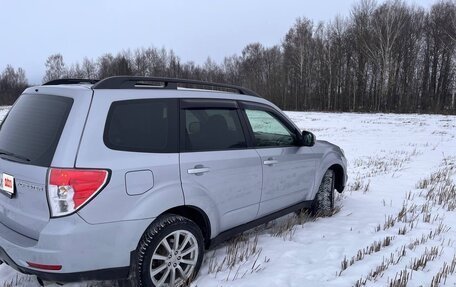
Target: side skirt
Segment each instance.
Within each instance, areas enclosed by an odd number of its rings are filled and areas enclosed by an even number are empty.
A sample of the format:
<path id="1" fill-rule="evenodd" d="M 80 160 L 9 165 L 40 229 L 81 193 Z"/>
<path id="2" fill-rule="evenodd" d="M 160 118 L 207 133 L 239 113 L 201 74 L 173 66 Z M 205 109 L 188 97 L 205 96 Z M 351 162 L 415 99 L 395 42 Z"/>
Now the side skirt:
<path id="1" fill-rule="evenodd" d="M 306 208 L 310 208 L 313 202 L 312 200 L 308 200 L 275 212 L 273 213 L 246 223 L 225 231 L 221 233 L 215 237 L 210 241 L 209 248 L 211 248 L 224 242 L 238 234 L 278 218 L 301 209 Z"/>

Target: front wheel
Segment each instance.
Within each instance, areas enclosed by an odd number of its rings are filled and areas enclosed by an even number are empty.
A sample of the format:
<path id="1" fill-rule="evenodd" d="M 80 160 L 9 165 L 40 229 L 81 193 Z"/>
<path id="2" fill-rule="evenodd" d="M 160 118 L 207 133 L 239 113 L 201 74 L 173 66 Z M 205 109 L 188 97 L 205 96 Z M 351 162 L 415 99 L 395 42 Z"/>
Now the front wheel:
<path id="1" fill-rule="evenodd" d="M 335 199 L 334 189 L 335 175 L 333 170 L 327 170 L 323 177 L 322 181 L 320 185 L 317 193 L 313 202 L 311 210 L 311 214 L 318 216 L 329 216 L 333 215 L 334 209 L 334 197 Z"/>
<path id="2" fill-rule="evenodd" d="M 143 237 L 138 247 L 136 279 L 138 286 L 152 287 L 171 286 L 187 286 L 190 280 L 197 274 L 202 262 L 204 249 L 203 250 L 204 240 L 200 228 L 192 221 L 181 216 L 173 215 L 165 215 L 150 226 Z"/>

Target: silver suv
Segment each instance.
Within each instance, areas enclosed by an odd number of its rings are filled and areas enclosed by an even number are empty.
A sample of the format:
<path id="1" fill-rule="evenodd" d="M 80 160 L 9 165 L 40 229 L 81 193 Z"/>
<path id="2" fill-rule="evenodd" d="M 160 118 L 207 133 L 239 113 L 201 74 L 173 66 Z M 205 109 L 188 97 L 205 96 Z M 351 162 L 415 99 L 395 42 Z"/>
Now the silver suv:
<path id="1" fill-rule="evenodd" d="M 312 133 L 299 130 L 278 107 L 242 87 L 189 80 L 136 77 L 112 77 L 100 81 L 82 80 L 56 80 L 40 86 L 27 89 L 16 102 L 2 123 L 0 129 L 0 261 L 23 273 L 36 275 L 40 281 L 65 282 L 89 280 L 122 280 L 134 286 L 180 286 L 196 275 L 201 265 L 205 249 L 243 231 L 291 212 L 307 207 L 311 212 L 331 215 L 334 205 L 334 189 L 342 193 L 346 180 L 346 160 L 340 148 L 327 142 L 317 141 Z"/>

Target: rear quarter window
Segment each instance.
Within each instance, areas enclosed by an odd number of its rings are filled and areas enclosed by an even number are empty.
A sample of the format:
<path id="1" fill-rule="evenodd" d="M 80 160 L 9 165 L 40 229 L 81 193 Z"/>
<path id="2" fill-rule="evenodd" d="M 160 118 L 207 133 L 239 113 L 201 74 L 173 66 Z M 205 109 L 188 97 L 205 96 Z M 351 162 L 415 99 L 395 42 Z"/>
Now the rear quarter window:
<path id="1" fill-rule="evenodd" d="M 40 166 L 50 167 L 57 145 L 66 122 L 73 103 L 73 99 L 68 97 L 45 95 L 22 95 L 14 105 L 2 123 L 0 129 L 0 146 L 1 156 L 11 160 L 18 160 L 22 162 Z M 8 156 L 4 153 L 14 154 L 16 156 Z M 23 159 L 29 159 L 25 162 Z"/>
<path id="2" fill-rule="evenodd" d="M 139 152 L 162 153 L 173 153 L 177 152 L 178 146 L 178 126 L 177 99 L 147 99 L 145 100 L 129 100 L 113 102 L 108 113 L 104 134 L 104 142 L 107 147 L 116 150 Z"/>

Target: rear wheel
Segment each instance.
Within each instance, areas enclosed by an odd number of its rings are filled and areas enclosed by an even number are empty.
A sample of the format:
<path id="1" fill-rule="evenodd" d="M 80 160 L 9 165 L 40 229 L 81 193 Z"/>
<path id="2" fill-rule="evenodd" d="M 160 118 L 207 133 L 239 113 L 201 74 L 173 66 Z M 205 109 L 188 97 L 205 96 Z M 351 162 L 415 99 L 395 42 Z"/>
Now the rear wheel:
<path id="1" fill-rule="evenodd" d="M 333 170 L 327 170 L 323 178 L 318 191 L 313 202 L 311 210 L 311 214 L 317 216 L 331 216 L 334 211 L 334 200 L 335 196 L 334 191 L 335 174 Z"/>
<path id="2" fill-rule="evenodd" d="M 175 215 L 165 215 L 149 227 L 142 239 L 138 247 L 138 255 L 136 267 L 136 276 L 135 281 L 138 286 L 152 287 L 167 286 L 186 286 L 189 282 L 197 273 L 202 263 L 204 248 L 204 240 L 200 228 L 192 221 L 186 218 Z"/>

